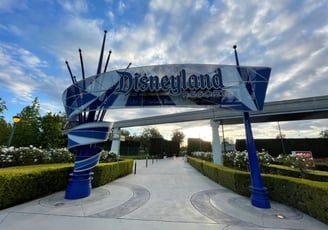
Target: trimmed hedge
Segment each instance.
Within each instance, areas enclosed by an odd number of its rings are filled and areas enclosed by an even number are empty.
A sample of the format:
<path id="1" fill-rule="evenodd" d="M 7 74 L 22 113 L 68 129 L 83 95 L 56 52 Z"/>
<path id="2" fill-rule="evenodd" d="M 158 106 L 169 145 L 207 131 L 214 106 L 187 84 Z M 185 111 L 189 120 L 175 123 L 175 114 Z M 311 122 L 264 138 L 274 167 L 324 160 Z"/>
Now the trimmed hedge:
<path id="1" fill-rule="evenodd" d="M 69 176 L 73 169 L 73 164 L 51 164 L 49 165 L 39 165 L 15 167 L 0 169 L 0 210 L 12 206 L 38 198 L 66 188 Z M 94 173 L 92 183 L 92 187 L 98 187 L 118 178 L 131 173 L 133 164 L 133 160 L 125 160 L 120 162 L 110 163 L 102 163 L 97 165 L 93 170 Z"/>
<path id="2" fill-rule="evenodd" d="M 327 224 L 328 224 L 328 182 L 321 182 L 304 179 L 278 175 L 266 174 L 262 174 L 263 183 L 268 189 L 268 195 L 270 199 L 294 207 Z M 250 173 L 232 169 L 194 158 L 188 156 L 188 162 L 195 168 L 203 174 L 223 186 L 226 187 L 239 194 L 249 196 L 248 186 L 250 185 Z"/>
<path id="3" fill-rule="evenodd" d="M 116 179 L 129 174 L 132 173 L 133 167 L 133 160 L 126 160 L 122 161 L 109 163 L 101 163 L 96 166 L 93 170 L 94 173 L 92 183 L 92 187 L 98 187 L 108 183 Z"/>
<path id="4" fill-rule="evenodd" d="M 310 169 L 304 172 L 303 172 L 299 169 L 295 169 L 287 166 L 270 164 L 272 165 L 266 166 L 261 165 L 261 173 L 274 174 L 293 177 L 298 178 L 302 178 L 315 181 L 328 182 L 328 172 L 325 171 L 313 170 Z"/>

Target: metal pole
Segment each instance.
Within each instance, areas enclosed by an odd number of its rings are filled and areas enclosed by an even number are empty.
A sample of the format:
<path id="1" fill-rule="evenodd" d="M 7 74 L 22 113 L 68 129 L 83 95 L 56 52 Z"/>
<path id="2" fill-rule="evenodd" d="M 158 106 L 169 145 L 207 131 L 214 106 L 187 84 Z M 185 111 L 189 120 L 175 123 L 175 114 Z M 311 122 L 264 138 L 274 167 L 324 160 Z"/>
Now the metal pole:
<path id="1" fill-rule="evenodd" d="M 12 141 L 16 126 L 16 123 L 14 123 L 13 128 L 11 132 L 10 136 L 7 143 L 7 147 L 10 147 Z"/>
<path id="2" fill-rule="evenodd" d="M 286 155 L 286 152 L 284 147 L 283 136 L 282 135 L 280 125 L 278 120 L 277 124 L 278 123 L 279 134 L 280 136 L 282 148 L 283 154 Z"/>
<path id="3" fill-rule="evenodd" d="M 146 156 L 146 169 L 148 166 L 148 156 Z"/>
<path id="4" fill-rule="evenodd" d="M 262 182 L 262 178 L 260 174 L 260 170 L 258 160 L 256 153 L 256 149 L 251 127 L 251 124 L 248 112 L 244 112 L 243 115 L 245 129 L 248 155 L 250 171 L 251 181 L 251 186 L 249 186 L 249 187 L 251 194 L 251 202 L 253 206 L 261 208 L 270 208 L 270 202 L 267 195 L 267 188 L 263 186 Z M 236 48 L 238 47 L 235 44 L 233 47 L 234 49 L 236 61 L 236 65 L 239 66 L 239 62 Z"/>
<path id="5" fill-rule="evenodd" d="M 219 122 L 221 123 L 222 134 L 223 144 L 223 149 L 225 153 L 227 152 L 226 149 L 226 145 L 224 132 L 224 128 L 223 121 Z"/>

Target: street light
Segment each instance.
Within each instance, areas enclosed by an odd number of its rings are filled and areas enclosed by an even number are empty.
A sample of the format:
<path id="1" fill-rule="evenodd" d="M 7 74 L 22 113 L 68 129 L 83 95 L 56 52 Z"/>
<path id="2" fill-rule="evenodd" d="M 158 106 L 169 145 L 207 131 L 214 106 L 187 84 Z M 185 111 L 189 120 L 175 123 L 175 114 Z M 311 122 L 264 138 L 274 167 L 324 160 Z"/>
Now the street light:
<path id="1" fill-rule="evenodd" d="M 7 145 L 8 148 L 11 144 L 11 143 L 13 136 L 16 126 L 17 123 L 20 122 L 21 118 L 18 116 L 13 116 L 12 120 L 14 124 L 13 125 L 13 129 L 12 129 Z"/>

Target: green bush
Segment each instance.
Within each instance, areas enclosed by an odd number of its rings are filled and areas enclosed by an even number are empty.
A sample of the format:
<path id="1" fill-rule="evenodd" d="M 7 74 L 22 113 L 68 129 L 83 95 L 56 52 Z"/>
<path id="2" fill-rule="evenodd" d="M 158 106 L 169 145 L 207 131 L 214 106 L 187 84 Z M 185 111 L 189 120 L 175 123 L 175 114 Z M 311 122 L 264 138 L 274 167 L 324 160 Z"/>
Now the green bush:
<path id="1" fill-rule="evenodd" d="M 268 195 L 270 199 L 289 205 L 298 209 L 325 223 L 328 223 L 328 182 L 323 182 L 313 181 L 301 178 L 296 178 L 285 176 L 268 174 L 264 174 L 262 177 L 264 186 L 268 188 Z M 243 172 L 194 158 L 188 156 L 188 162 L 199 171 L 209 178 L 239 194 L 244 195 L 250 195 L 248 188 L 250 184 L 250 174 L 247 172 Z"/>
<path id="2" fill-rule="evenodd" d="M 74 158 L 73 154 L 69 152 L 66 148 L 49 149 L 45 149 L 37 148 L 33 146 L 25 147 L 20 147 L 16 148 L 12 146 L 10 147 L 0 146 L 0 168 L 17 166 L 30 165 L 48 164 L 55 163 L 66 163 L 73 162 Z"/>
<path id="3" fill-rule="evenodd" d="M 261 172 L 263 173 L 280 175 L 293 177 L 298 178 L 302 178 L 311 180 L 315 181 L 328 182 L 328 172 L 316 170 L 311 170 L 309 169 L 305 171 L 299 170 L 301 169 L 292 168 L 287 166 L 279 165 L 272 165 L 274 164 L 267 166 L 261 166 Z"/>
<path id="4" fill-rule="evenodd" d="M 188 162 L 195 168 L 203 174 L 208 177 L 214 181 L 231 190 L 239 194 L 244 195 L 249 195 L 248 187 L 250 184 L 250 178 L 249 173 L 233 169 L 202 160 L 190 157 L 188 157 Z"/>
<path id="5" fill-rule="evenodd" d="M 15 205 L 41 197 L 66 188 L 69 176 L 73 169 L 73 164 L 45 164 L 43 165 L 39 165 L 15 167 L 6 168 L 0 169 L 0 209 L 6 208 Z M 133 163 L 132 159 L 113 163 L 102 163 L 97 165 L 93 170 L 94 174 L 92 184 L 94 188 L 105 184 L 118 178 L 131 173 Z"/>
<path id="6" fill-rule="evenodd" d="M 98 166 L 93 169 L 94 174 L 92 182 L 92 187 L 97 187 L 108 183 L 116 179 L 129 174 L 132 173 L 133 165 L 133 160 L 126 160 L 122 161 L 109 163 L 101 163 L 97 165 Z"/>
<path id="7" fill-rule="evenodd" d="M 21 203 L 64 189 L 66 186 L 68 178 L 68 174 L 72 171 L 73 166 L 68 164 L 61 164 L 57 166 L 51 165 L 43 165 L 39 167 L 36 165 L 32 167 L 28 166 L 17 167 L 2 169 L 0 171 L 0 209 L 4 208 Z"/>
<path id="8" fill-rule="evenodd" d="M 328 183 L 324 182 L 312 181 L 306 179 L 296 178 L 278 175 L 262 174 L 263 182 L 268 189 L 268 194 L 270 199 L 280 202 L 296 208 L 323 222 L 327 224 L 328 222 Z"/>

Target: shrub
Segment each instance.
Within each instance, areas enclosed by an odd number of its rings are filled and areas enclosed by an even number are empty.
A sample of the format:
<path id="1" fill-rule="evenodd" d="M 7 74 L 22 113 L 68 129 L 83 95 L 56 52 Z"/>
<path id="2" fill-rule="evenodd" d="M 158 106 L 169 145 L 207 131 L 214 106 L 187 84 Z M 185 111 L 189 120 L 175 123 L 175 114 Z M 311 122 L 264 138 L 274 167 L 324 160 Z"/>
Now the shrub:
<path id="1" fill-rule="evenodd" d="M 233 152 L 228 152 L 223 154 L 223 163 L 225 166 L 235 168 L 244 171 L 249 171 L 248 152 L 246 151 L 231 151 Z M 273 159 L 271 155 L 264 151 L 260 152 L 257 152 L 257 155 L 260 166 L 266 166 L 271 165 L 269 164 L 273 162 Z"/>
<path id="2" fill-rule="evenodd" d="M 313 158 L 303 154 L 298 154 L 296 155 L 279 155 L 275 160 L 276 163 L 279 164 L 291 167 L 291 168 L 295 168 L 300 169 L 301 172 L 304 173 L 310 168 L 313 168 Z"/>
<path id="3" fill-rule="evenodd" d="M 301 178 L 296 178 L 278 175 L 265 174 L 261 177 L 263 178 L 263 183 L 268 189 L 268 195 L 270 199 L 289 205 L 298 209 L 325 223 L 328 223 L 328 183 L 324 182 L 312 181 Z M 209 178 L 239 194 L 244 195 L 249 195 L 248 187 L 250 184 L 250 175 L 248 172 L 244 172 L 221 166 L 191 157 L 188 157 L 188 162 L 199 171 Z"/>
<path id="4" fill-rule="evenodd" d="M 200 159 L 205 160 L 211 162 L 213 161 L 213 153 L 211 152 L 191 152 L 191 156 L 196 157 Z"/>
<path id="5" fill-rule="evenodd" d="M 40 167 L 36 166 L 27 166 L 4 169 L 1 170 L 0 179 L 0 209 L 31 200 L 41 196 L 49 194 L 53 192 L 61 190 L 65 188 L 68 180 L 68 175 L 74 166 L 67 164 L 62 164 L 57 166 L 51 165 L 44 165 Z"/>
<path id="6" fill-rule="evenodd" d="M 40 197 L 58 191 L 63 190 L 67 186 L 68 176 L 73 169 L 73 164 L 45 164 L 43 165 L 39 165 L 15 167 L 0 169 L 0 209 L 8 207 Z M 122 161 L 113 163 L 106 163 L 98 164 L 93 170 L 94 174 L 94 178 L 92 182 L 93 187 L 97 187 L 107 183 L 132 172 L 133 161 L 131 160 Z"/>
<path id="7" fill-rule="evenodd" d="M 57 149 L 46 149 L 38 148 L 33 146 L 16 148 L 12 146 L 8 148 L 3 146 L 0 149 L 0 168 L 7 167 L 16 166 L 31 165 L 48 163 L 64 163 L 73 162 L 74 158 L 72 154 L 65 148 Z"/>
<path id="8" fill-rule="evenodd" d="M 101 163 L 97 165 L 98 166 L 93 169 L 94 174 L 92 182 L 92 187 L 97 187 L 108 183 L 116 179 L 129 174 L 132 173 L 133 165 L 133 160 L 126 160 L 122 161 L 109 163 Z"/>

